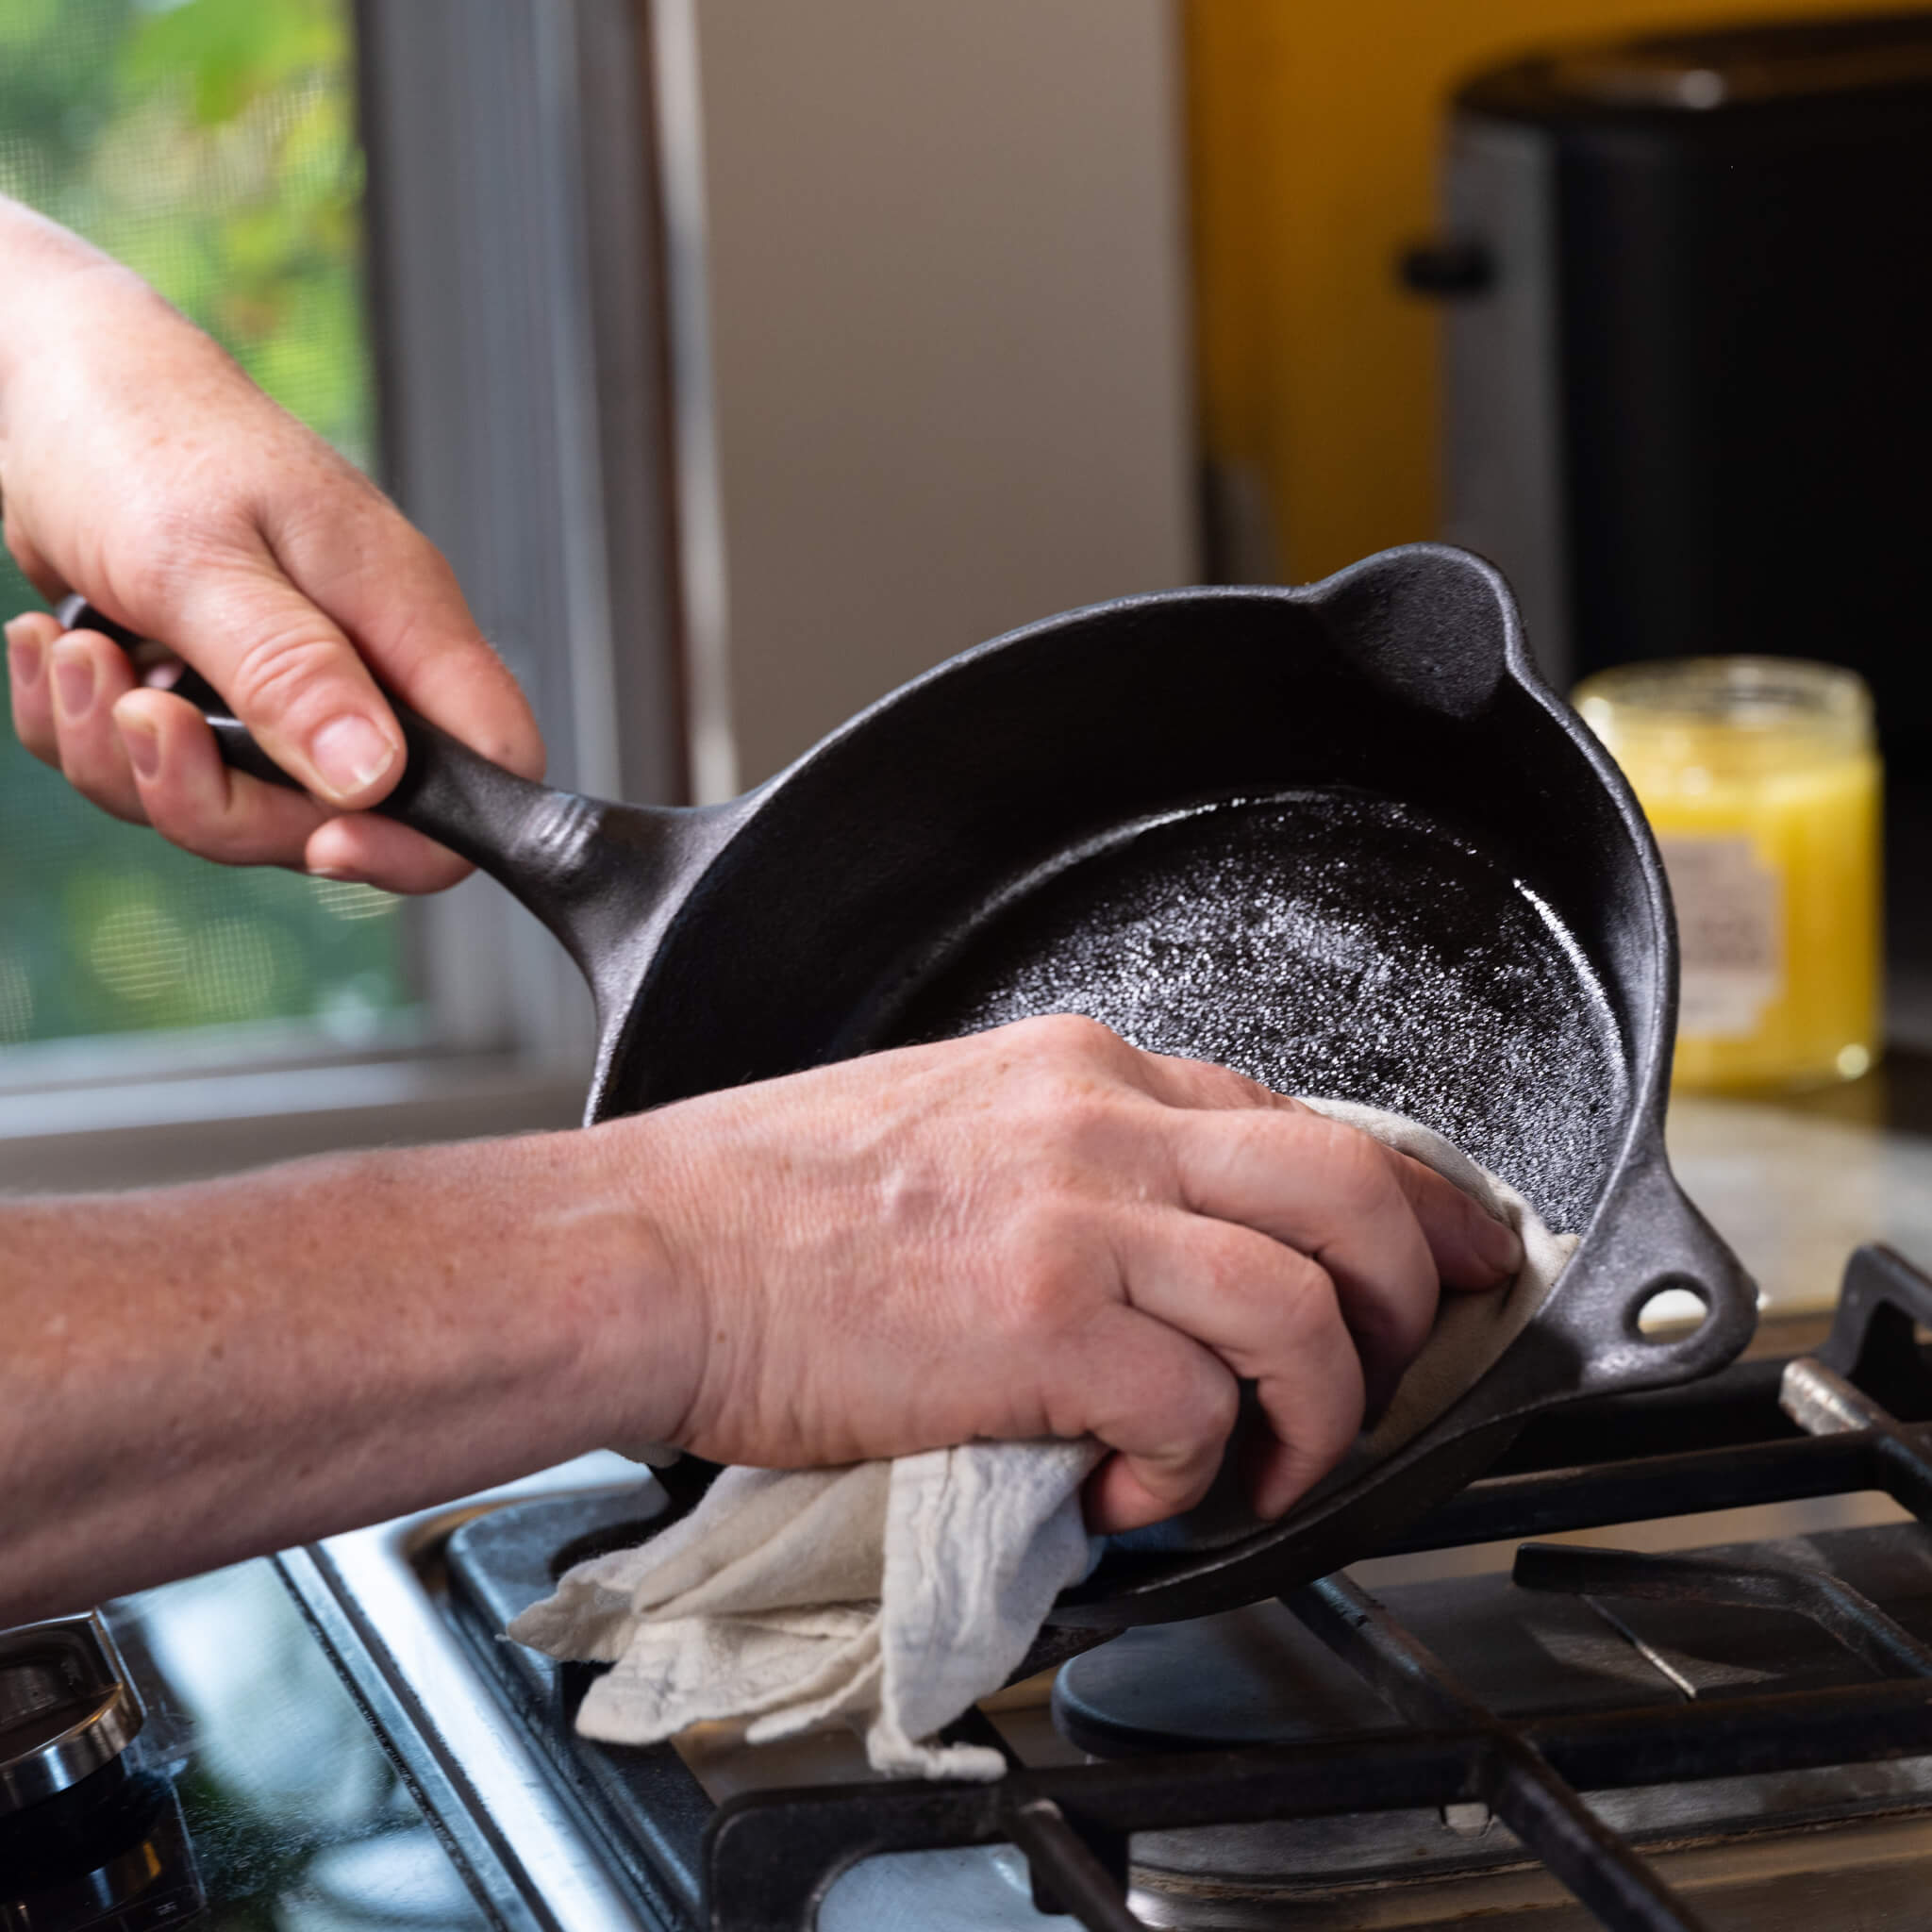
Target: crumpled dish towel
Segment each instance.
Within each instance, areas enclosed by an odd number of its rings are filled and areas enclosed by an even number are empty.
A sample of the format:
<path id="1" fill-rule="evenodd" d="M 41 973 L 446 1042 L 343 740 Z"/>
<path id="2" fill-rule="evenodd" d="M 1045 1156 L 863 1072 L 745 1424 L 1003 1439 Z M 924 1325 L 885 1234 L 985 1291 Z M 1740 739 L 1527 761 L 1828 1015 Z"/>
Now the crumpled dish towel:
<path id="1" fill-rule="evenodd" d="M 935 1742 L 935 1734 L 1005 1682 L 1025 1655 L 1056 1595 L 1089 1573 L 1102 1546 L 1082 1525 L 1079 1489 L 1104 1451 L 1093 1442 L 978 1443 L 825 1471 L 724 1470 L 691 1514 L 635 1548 L 594 1557 L 567 1572 L 554 1593 L 511 1622 L 509 1636 L 560 1658 L 610 1663 L 581 1701 L 577 1730 L 607 1742 L 653 1743 L 703 1721 L 734 1720 L 755 1744 L 842 1720 L 862 1732 L 874 1769 L 902 1775 L 992 1779 L 1006 1767 L 991 1748 Z M 1551 1234 L 1519 1194 L 1419 1123 L 1348 1103 L 1311 1099 L 1309 1107 L 1360 1127 L 1435 1169 L 1520 1232 L 1526 1259 L 1516 1281 L 1496 1294 L 1445 1294 L 1434 1331 L 1384 1414 L 1323 1487 L 1341 1483 L 1416 1436 L 1475 1381 L 1537 1311 L 1577 1239 Z M 1191 1541 L 1221 1541 L 1254 1525 L 1205 1524 Z"/>

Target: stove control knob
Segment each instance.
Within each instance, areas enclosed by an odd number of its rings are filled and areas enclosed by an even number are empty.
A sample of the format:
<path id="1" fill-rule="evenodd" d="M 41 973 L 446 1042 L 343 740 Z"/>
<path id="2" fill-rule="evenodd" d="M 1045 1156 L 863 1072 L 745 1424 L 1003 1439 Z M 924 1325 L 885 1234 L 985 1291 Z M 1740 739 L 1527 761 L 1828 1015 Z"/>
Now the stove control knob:
<path id="1" fill-rule="evenodd" d="M 145 1714 L 108 1630 L 96 1612 L 0 1631 L 0 1816 L 15 1813 L 71 1788 L 116 1759 L 142 1728 Z"/>

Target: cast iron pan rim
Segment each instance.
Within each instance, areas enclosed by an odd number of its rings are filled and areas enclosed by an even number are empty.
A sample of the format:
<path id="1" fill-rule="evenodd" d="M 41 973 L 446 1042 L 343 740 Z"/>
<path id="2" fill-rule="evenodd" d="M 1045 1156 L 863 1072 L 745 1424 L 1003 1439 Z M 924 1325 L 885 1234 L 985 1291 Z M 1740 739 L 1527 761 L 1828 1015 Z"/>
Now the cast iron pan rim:
<path id="1" fill-rule="evenodd" d="M 1500 644 L 1481 709 L 1494 707 L 1511 684 L 1541 712 L 1532 728 L 1563 736 L 1608 795 L 1627 857 L 1641 883 L 1636 909 L 1647 922 L 1657 969 L 1645 1009 L 1630 1011 L 1624 1044 L 1630 1086 L 1624 1124 L 1601 1195 L 1582 1230 L 1578 1259 L 1601 1243 L 1613 1246 L 1606 1212 L 1660 1174 L 1670 1187 L 1661 1122 L 1674 1016 L 1674 929 L 1667 885 L 1650 831 L 1622 773 L 1575 713 L 1543 683 L 1530 660 L 1514 602 L 1500 573 L 1484 559 L 1449 545 L 1413 544 L 1379 554 L 1309 586 L 1193 586 L 1107 601 L 1060 613 L 1006 633 L 937 665 L 858 712 L 759 788 L 706 814 L 711 834 L 662 932 L 621 1028 L 618 1059 L 627 1058 L 631 1024 L 647 1009 L 675 928 L 720 880 L 713 869 L 741 835 L 797 781 L 841 758 L 850 744 L 889 724 L 899 708 L 994 655 L 1046 645 L 1098 622 L 1178 608 L 1245 606 L 1257 610 L 1315 608 L 1357 586 L 1401 574 L 1405 561 L 1426 561 L 1442 575 L 1442 590 L 1481 588 L 1500 626 Z M 1152 1566 L 1138 1584 L 1124 1578 L 1125 1603 L 1096 1580 L 1063 1594 L 1048 1621 L 1098 1625 L 1201 1613 L 1178 1601 L 1210 1587 L 1214 1572 L 1251 1560 L 1304 1532 L 1295 1512 L 1234 1543 L 1174 1556 Z M 1351 1514 L 1355 1498 L 1433 1460 L 1469 1457 L 1478 1436 L 1493 1454 L 1541 1402 L 1487 1414 L 1474 1390 L 1410 1444 L 1318 1508 L 1307 1527 L 1319 1536 L 1324 1521 Z M 1108 1598 L 1128 1614 L 1108 1620 Z M 601 1118 L 606 1097 L 600 1091 L 592 1106 Z"/>
<path id="2" fill-rule="evenodd" d="M 1674 959 L 1674 924 L 1667 883 L 1647 824 L 1621 770 L 1575 712 L 1543 682 L 1529 655 L 1514 598 L 1497 567 L 1472 552 L 1444 543 L 1416 542 L 1385 550 L 1307 585 L 1213 585 L 1183 587 L 1097 602 L 1030 623 L 960 652 L 880 697 L 827 734 L 789 765 L 737 799 L 701 809 L 716 840 L 670 910 L 639 985 L 613 1030 L 612 1051 L 601 1056 L 597 1080 L 586 1110 L 586 1124 L 609 1118 L 608 1072 L 630 1058 L 632 1024 L 650 1005 L 669 941 L 732 846 L 791 786 L 885 722 L 898 708 L 982 660 L 1036 645 L 1102 618 L 1194 605 L 1313 608 L 1408 558 L 1439 559 L 1482 583 L 1504 624 L 1503 677 L 1534 702 L 1584 758 L 1612 798 L 1643 882 L 1645 907 L 1663 958 Z M 1631 1099 L 1610 1175 L 1624 1174 L 1645 1142 L 1660 1143 L 1662 1105 L 1668 1082 L 1676 1002 L 1674 973 L 1665 972 L 1653 993 L 1653 1007 L 1632 1059 Z M 1587 1242 L 1614 1190 L 1607 1188 L 1581 1232 Z"/>
<path id="3" fill-rule="evenodd" d="M 1176 587 L 1081 605 L 1029 623 L 959 651 L 881 695 L 830 731 L 791 763 L 739 799 L 708 809 L 725 812 L 769 794 L 833 753 L 882 715 L 979 661 L 1078 627 L 1100 618 L 1191 604 L 1254 604 L 1257 606 L 1317 607 L 1357 582 L 1386 575 L 1400 558 L 1438 558 L 1480 579 L 1505 619 L 1505 666 L 1511 679 L 1539 698 L 1567 732 L 1577 726 L 1574 712 L 1543 686 L 1526 649 L 1512 593 L 1496 567 L 1474 552 L 1440 542 L 1412 542 L 1380 551 L 1323 578 L 1303 585 L 1212 584 Z M 1616 774 L 1619 803 L 1635 811 L 1635 803 L 1616 768 L 1585 727 L 1600 773 Z"/>

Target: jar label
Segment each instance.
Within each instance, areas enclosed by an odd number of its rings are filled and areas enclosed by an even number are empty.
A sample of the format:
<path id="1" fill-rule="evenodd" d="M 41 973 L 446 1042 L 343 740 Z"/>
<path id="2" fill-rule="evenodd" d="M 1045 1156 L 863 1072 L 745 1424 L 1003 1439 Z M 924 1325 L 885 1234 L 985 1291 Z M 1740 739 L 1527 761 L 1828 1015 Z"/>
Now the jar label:
<path id="1" fill-rule="evenodd" d="M 1757 1031 L 1763 1010 L 1782 994 L 1784 975 L 1781 877 L 1763 861 L 1748 837 L 1664 837 L 1658 841 L 1675 905 L 1680 948 L 1679 1029 L 1682 1033 L 1718 1039 L 1749 1037 Z"/>

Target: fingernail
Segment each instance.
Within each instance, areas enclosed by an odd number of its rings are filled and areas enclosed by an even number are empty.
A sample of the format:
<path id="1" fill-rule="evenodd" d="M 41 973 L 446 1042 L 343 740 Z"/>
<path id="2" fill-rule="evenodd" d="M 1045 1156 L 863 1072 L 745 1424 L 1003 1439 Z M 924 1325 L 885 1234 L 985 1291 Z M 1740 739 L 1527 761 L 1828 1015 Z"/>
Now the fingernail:
<path id="1" fill-rule="evenodd" d="M 43 654 L 40 645 L 31 640 L 14 641 L 9 625 L 8 653 L 10 680 L 18 688 L 30 688 L 39 681 L 43 666 Z"/>
<path id="2" fill-rule="evenodd" d="M 1486 1213 L 1478 1212 L 1474 1219 L 1474 1245 L 1481 1259 L 1501 1274 L 1511 1276 L 1521 1268 L 1524 1258 L 1523 1243 L 1513 1229 Z"/>
<path id="3" fill-rule="evenodd" d="M 310 741 L 310 758 L 325 787 L 340 796 L 360 791 L 380 779 L 396 760 L 396 746 L 367 719 L 355 714 L 343 714 L 324 724 Z"/>
<path id="4" fill-rule="evenodd" d="M 160 766 L 160 752 L 158 734 L 150 724 L 143 720 L 130 720 L 120 726 L 122 741 L 138 777 L 151 781 L 158 773 Z"/>
<path id="5" fill-rule="evenodd" d="M 78 652 L 57 658 L 53 669 L 58 708 L 65 718 L 75 722 L 85 716 L 92 704 L 95 686 L 94 669 L 91 658 Z"/>

